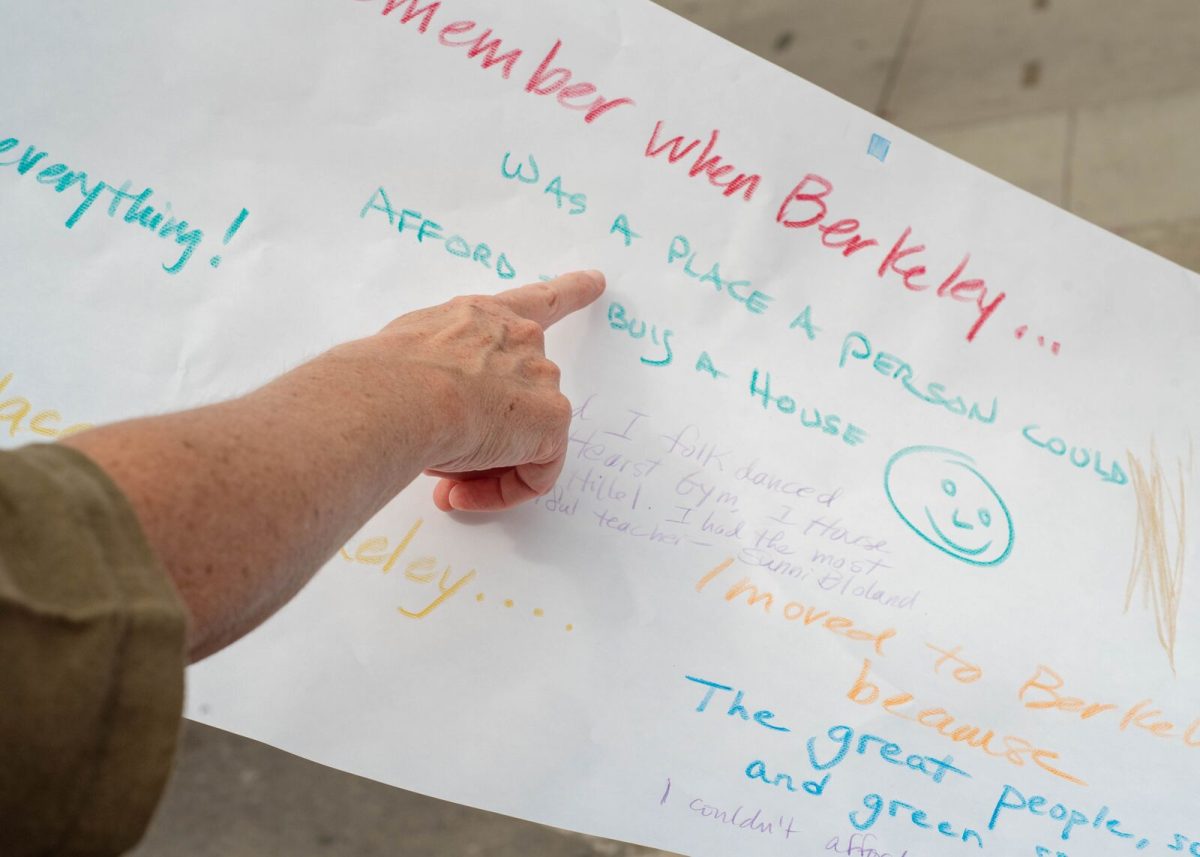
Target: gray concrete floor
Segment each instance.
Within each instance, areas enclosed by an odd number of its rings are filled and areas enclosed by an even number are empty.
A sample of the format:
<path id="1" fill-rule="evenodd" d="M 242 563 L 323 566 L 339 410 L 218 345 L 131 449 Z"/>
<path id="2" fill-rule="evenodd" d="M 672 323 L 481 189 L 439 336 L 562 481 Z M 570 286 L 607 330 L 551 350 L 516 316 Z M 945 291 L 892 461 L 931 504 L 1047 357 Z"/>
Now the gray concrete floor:
<path id="1" fill-rule="evenodd" d="M 390 787 L 309 762 L 260 743 L 191 722 L 185 724 L 176 771 L 162 806 L 143 843 L 132 853 L 138 857 L 388 857 L 541 857 L 626 857 L 667 853 L 581 835 L 468 808 Z"/>
<path id="2" fill-rule="evenodd" d="M 1200 124 L 1200 0 L 738 0 L 663 0 L 668 8 L 1006 180 L 1196 271 L 1200 269 L 1200 168 L 1196 163 Z M 169 793 L 136 857 L 221 857 L 337 855 L 547 855 L 553 857 L 648 855 L 664 853 L 555 830 L 445 803 L 323 768 L 263 745 L 188 723 Z"/>

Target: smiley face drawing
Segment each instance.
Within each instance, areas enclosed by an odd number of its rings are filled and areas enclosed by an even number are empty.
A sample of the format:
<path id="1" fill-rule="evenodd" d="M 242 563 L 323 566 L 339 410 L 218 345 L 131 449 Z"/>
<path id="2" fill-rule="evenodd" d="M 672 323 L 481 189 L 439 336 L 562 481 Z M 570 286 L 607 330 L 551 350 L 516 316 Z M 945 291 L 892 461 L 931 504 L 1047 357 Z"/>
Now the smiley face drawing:
<path id="1" fill-rule="evenodd" d="M 1004 502 L 992 484 L 976 469 L 974 459 L 963 453 L 951 449 L 931 446 L 913 446 L 898 451 L 889 459 L 884 476 L 885 492 L 894 510 L 915 533 L 932 546 L 954 558 L 972 565 L 984 567 L 997 565 L 1005 560 L 1011 551 L 1015 535 L 1011 517 Z"/>

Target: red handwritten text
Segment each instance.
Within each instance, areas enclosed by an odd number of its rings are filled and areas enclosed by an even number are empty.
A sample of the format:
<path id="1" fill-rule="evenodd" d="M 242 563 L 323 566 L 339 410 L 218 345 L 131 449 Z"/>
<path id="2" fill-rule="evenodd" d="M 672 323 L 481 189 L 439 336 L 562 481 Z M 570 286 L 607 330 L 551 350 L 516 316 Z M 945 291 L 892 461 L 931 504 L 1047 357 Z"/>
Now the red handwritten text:
<path id="1" fill-rule="evenodd" d="M 761 176 L 757 174 L 748 175 L 740 172 L 733 176 L 729 176 L 737 169 L 731 164 L 722 163 L 722 156 L 713 153 L 719 137 L 719 131 L 714 128 L 706 145 L 700 150 L 688 172 L 690 178 L 704 173 L 712 185 L 723 189 L 723 194 L 728 197 L 741 191 L 744 200 L 750 201 L 761 180 Z M 668 149 L 667 158 L 669 163 L 674 163 L 686 157 L 701 144 L 699 139 L 693 139 L 685 145 L 683 135 L 675 136 L 659 144 L 659 136 L 664 123 L 660 120 L 656 124 L 645 150 L 646 157 L 653 159 Z"/>
<path id="2" fill-rule="evenodd" d="M 878 277 L 898 279 L 905 289 L 914 292 L 932 291 L 938 297 L 976 305 L 977 315 L 965 336 L 971 342 L 1007 295 L 1000 291 L 989 301 L 988 287 L 983 279 L 963 277 L 971 258 L 969 252 L 940 282 L 929 277 L 928 267 L 920 260 L 927 247 L 912 240 L 912 228 L 907 226 L 884 255 L 876 270 Z M 789 229 L 805 229 L 816 227 L 823 246 L 838 250 L 846 257 L 880 244 L 877 240 L 863 236 L 860 221 L 852 218 L 840 219 L 827 222 L 829 212 L 827 200 L 834 191 L 833 183 L 819 175 L 807 174 L 783 201 L 776 215 L 776 222 Z"/>
<path id="3" fill-rule="evenodd" d="M 636 104 L 630 97 L 608 98 L 600 94 L 595 83 L 575 80 L 575 72 L 564 66 L 554 66 L 563 44 L 559 38 L 549 50 L 525 83 L 524 92 L 539 96 L 554 95 L 559 105 L 565 109 L 582 112 L 585 123 L 589 124 L 618 107 Z M 506 50 L 500 37 L 496 36 L 491 27 L 482 27 L 474 20 L 458 20 L 444 24 L 438 31 L 437 40 L 440 45 L 451 48 L 465 48 L 468 59 L 478 59 L 483 71 L 498 65 L 503 79 L 510 79 L 525 52 L 520 48 L 510 47 Z M 440 0 L 421 4 L 421 0 L 385 0 L 381 13 L 386 18 L 399 10 L 398 19 L 403 26 L 415 21 L 418 33 L 427 34 L 442 7 Z M 372 0 L 355 0 L 355 2 L 372 2 Z"/>

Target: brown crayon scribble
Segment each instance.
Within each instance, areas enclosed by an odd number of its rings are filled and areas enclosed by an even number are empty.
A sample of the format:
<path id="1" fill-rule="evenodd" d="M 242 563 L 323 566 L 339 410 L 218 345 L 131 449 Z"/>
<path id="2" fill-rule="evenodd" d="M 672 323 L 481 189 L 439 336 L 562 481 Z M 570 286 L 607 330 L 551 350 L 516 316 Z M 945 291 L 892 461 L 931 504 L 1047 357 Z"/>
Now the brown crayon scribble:
<path id="1" fill-rule="evenodd" d="M 1131 452 L 1126 453 L 1138 508 L 1138 518 L 1133 557 L 1126 593 L 1125 611 L 1129 611 L 1135 595 L 1140 591 L 1144 608 L 1152 609 L 1159 641 L 1174 673 L 1179 611 L 1182 599 L 1184 564 L 1186 553 L 1186 481 L 1192 470 L 1193 449 L 1189 448 L 1186 464 L 1178 459 L 1176 469 L 1177 486 L 1172 485 L 1152 442 L 1149 464 L 1145 465 Z"/>

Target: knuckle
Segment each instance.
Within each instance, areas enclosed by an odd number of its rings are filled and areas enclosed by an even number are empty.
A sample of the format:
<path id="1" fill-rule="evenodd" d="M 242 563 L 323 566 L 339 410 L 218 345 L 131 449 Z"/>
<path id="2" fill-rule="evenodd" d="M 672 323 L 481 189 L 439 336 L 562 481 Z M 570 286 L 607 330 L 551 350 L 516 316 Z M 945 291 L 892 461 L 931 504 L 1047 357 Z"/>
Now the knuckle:
<path id="1" fill-rule="evenodd" d="M 523 361 L 522 370 L 526 378 L 536 381 L 548 381 L 556 387 L 561 379 L 561 371 L 557 365 L 544 357 L 530 357 Z"/>
<path id="2" fill-rule="evenodd" d="M 447 303 L 462 312 L 477 316 L 484 314 L 488 314 L 493 311 L 494 298 L 484 295 L 471 294 L 456 296 Z"/>
<path id="3" fill-rule="evenodd" d="M 510 336 L 510 326 L 507 319 L 497 313 L 498 306 L 492 297 L 481 295 L 462 295 L 450 299 L 447 304 L 451 311 L 447 328 L 459 335 L 469 335 L 479 339 L 481 346 L 489 346 Z"/>
<path id="4" fill-rule="evenodd" d="M 519 318 L 511 324 L 511 331 L 513 335 L 523 341 L 536 342 L 540 342 L 544 341 L 544 333 L 540 324 L 530 319 Z"/>
<path id="5" fill-rule="evenodd" d="M 537 446 L 537 456 L 539 460 L 544 461 L 552 459 L 563 453 L 566 446 L 566 428 L 560 429 L 556 427 L 545 432 L 542 436 Z M 552 487 L 552 483 L 546 487 Z"/>
<path id="6" fill-rule="evenodd" d="M 548 309 L 552 311 L 556 310 L 560 301 L 560 292 L 553 287 L 547 284 L 543 284 L 541 290 L 543 299 Z"/>
<path id="7" fill-rule="evenodd" d="M 573 409 L 569 400 L 563 393 L 556 393 L 552 399 L 551 414 L 556 425 L 564 428 L 569 427 L 573 413 Z"/>

